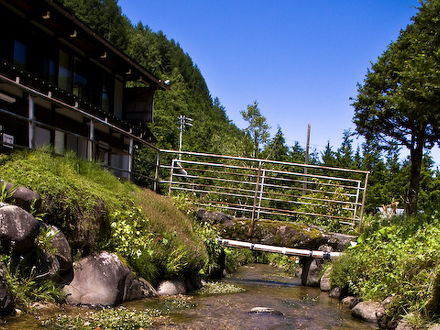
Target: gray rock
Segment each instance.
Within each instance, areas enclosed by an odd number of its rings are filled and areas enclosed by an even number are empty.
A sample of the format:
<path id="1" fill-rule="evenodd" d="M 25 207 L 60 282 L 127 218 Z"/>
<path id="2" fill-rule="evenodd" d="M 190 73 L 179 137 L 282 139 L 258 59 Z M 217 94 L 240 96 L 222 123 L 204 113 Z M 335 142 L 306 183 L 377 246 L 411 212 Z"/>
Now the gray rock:
<path id="1" fill-rule="evenodd" d="M 197 220 L 201 222 L 211 222 L 217 224 L 221 224 L 227 226 L 231 226 L 234 224 L 233 217 L 225 214 L 221 212 L 208 212 L 204 209 L 199 208 L 196 212 Z"/>
<path id="2" fill-rule="evenodd" d="M 362 299 L 358 297 L 354 297 L 354 299 L 352 299 L 349 305 L 349 308 L 352 309 L 359 303 L 363 301 Z"/>
<path id="3" fill-rule="evenodd" d="M 158 295 L 156 291 L 152 285 L 144 279 L 142 278 L 133 279 L 129 288 L 128 289 L 125 299 L 126 301 L 142 299 L 146 297 L 155 297 Z"/>
<path id="4" fill-rule="evenodd" d="M 180 294 L 184 294 L 186 293 L 186 289 L 184 281 L 178 280 L 168 280 L 166 281 L 162 281 L 159 285 L 157 289 L 157 294 L 160 296 L 176 295 Z"/>
<path id="5" fill-rule="evenodd" d="M 37 273 L 36 278 L 41 279 L 48 279 L 57 280 L 60 273 L 60 264 L 56 256 L 51 254 L 46 251 L 38 250 L 37 251 L 37 258 L 36 265 Z"/>
<path id="6" fill-rule="evenodd" d="M 10 183 L 6 183 L 6 191 L 13 191 L 12 196 L 11 196 L 13 200 L 13 204 L 19 206 L 30 213 L 32 204 L 35 210 L 39 210 L 42 202 L 41 197 L 39 194 L 25 187 L 19 186 L 14 188 L 14 186 Z M 0 180 L 0 188 L 4 184 L 4 180 Z"/>
<path id="7" fill-rule="evenodd" d="M 439 324 L 435 324 L 428 329 L 430 330 L 440 330 L 440 325 Z"/>
<path id="8" fill-rule="evenodd" d="M 338 287 L 336 287 L 332 289 L 331 290 L 329 293 L 329 297 L 334 298 L 335 298 L 339 299 L 341 295 L 341 289 Z"/>
<path id="9" fill-rule="evenodd" d="M 148 289 L 140 293 L 135 290 L 141 287 L 140 283 L 136 282 L 133 273 L 121 261 L 116 254 L 105 252 L 89 256 L 80 260 L 74 267 L 73 272 L 73 279 L 70 284 L 66 285 L 63 290 L 67 295 L 66 301 L 70 304 L 74 304 L 113 306 L 128 300 L 133 297 L 140 298 L 148 297 L 147 294 L 152 293 Z"/>
<path id="10" fill-rule="evenodd" d="M 356 242 L 357 238 L 357 236 L 350 235 L 337 233 L 330 232 L 325 235 L 327 239 L 327 244 L 333 247 L 335 251 L 342 251 L 346 249 L 350 244 L 352 242 Z"/>
<path id="11" fill-rule="evenodd" d="M 1 251 L 7 253 L 9 252 L 13 244 L 13 253 L 22 253 L 31 250 L 35 245 L 35 239 L 39 232 L 39 222 L 29 213 L 18 206 L 0 203 L 0 237 Z"/>
<path id="12" fill-rule="evenodd" d="M 308 258 L 303 265 L 302 275 L 301 280 L 302 278 L 302 285 L 307 286 L 320 287 L 320 277 L 325 261 L 326 260 L 316 258 L 314 259 Z M 326 245 L 322 245 L 318 247 L 319 251 L 331 252 L 333 251 L 332 247 Z"/>
<path id="13" fill-rule="evenodd" d="M 397 330 L 413 330 L 417 329 L 413 327 L 405 320 L 400 320 L 398 323 L 396 328 L 394 329 Z"/>
<path id="14" fill-rule="evenodd" d="M 377 319 L 376 312 L 381 308 L 381 304 L 377 302 L 359 302 L 352 310 L 352 315 L 365 321 L 372 323 L 377 323 Z"/>
<path id="15" fill-rule="evenodd" d="M 351 306 L 351 304 L 357 299 L 353 296 L 348 296 L 344 298 L 341 301 L 343 305 L 347 306 Z"/>
<path id="16" fill-rule="evenodd" d="M 376 312 L 377 321 L 380 328 L 393 329 L 397 326 L 397 322 L 392 315 L 387 315 L 386 311 L 389 306 L 392 302 L 394 298 L 392 296 L 388 297 L 382 301 L 381 306 Z"/>
<path id="17" fill-rule="evenodd" d="M 184 284 L 185 282 L 185 287 L 188 292 L 195 291 L 203 287 L 202 282 L 200 276 L 194 275 L 190 275 L 192 276 L 185 277 Z"/>
<path id="18" fill-rule="evenodd" d="M 330 277 L 332 268 L 330 267 L 326 269 L 320 280 L 320 287 L 321 291 L 323 291 L 327 292 L 331 290 L 331 284 Z"/>
<path id="19" fill-rule="evenodd" d="M 251 314 L 264 314 L 280 316 L 284 316 L 285 315 L 281 312 L 272 308 L 266 307 L 254 307 L 248 312 Z"/>
<path id="20" fill-rule="evenodd" d="M 303 268 L 301 278 L 302 284 L 303 286 L 307 286 L 318 287 L 319 285 L 319 276 L 322 269 L 322 264 L 316 259 L 314 259 L 308 258 L 302 268 Z"/>
<path id="21" fill-rule="evenodd" d="M 51 226 L 50 235 L 54 235 L 52 239 L 52 244 L 56 251 L 54 254 L 59 262 L 60 270 L 61 274 L 66 272 L 72 269 L 73 265 L 71 250 L 70 246 L 64 234 L 55 226 Z"/>

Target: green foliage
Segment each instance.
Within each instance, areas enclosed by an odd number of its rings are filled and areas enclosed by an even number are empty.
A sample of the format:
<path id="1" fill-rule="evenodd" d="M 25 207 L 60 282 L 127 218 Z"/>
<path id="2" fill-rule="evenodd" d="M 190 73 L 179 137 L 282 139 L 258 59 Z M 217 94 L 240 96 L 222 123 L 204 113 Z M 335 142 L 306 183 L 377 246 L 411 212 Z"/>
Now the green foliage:
<path id="1" fill-rule="evenodd" d="M 240 111 L 240 113 L 245 121 L 249 122 L 249 126 L 245 129 L 246 133 L 250 136 L 253 142 L 253 157 L 257 157 L 259 150 L 260 144 L 264 144 L 268 141 L 269 137 L 269 132 L 270 126 L 268 125 L 265 117 L 261 115 L 260 109 L 258 107 L 258 102 L 254 100 L 253 104 L 247 106 L 247 110 Z"/>
<path id="2" fill-rule="evenodd" d="M 70 329 L 137 329 L 148 328 L 152 326 L 152 318 L 159 315 L 159 311 L 153 310 L 139 311 L 126 309 L 121 307 L 117 309 L 106 309 L 96 312 L 89 312 L 84 315 L 73 316 L 63 315 L 58 315 L 42 322 L 42 326 L 51 328 Z"/>
<path id="3" fill-rule="evenodd" d="M 15 190 L 14 188 L 12 189 L 7 190 L 7 184 L 5 181 L 0 188 L 0 202 L 4 202 L 3 203 L 7 202 L 11 200 Z"/>
<path id="4" fill-rule="evenodd" d="M 218 262 L 222 256 L 224 252 L 224 248 L 219 241 L 219 234 L 217 229 L 213 225 L 208 222 L 199 224 L 195 223 L 196 233 L 203 241 L 206 247 L 208 254 L 208 259 L 205 266 L 202 270 L 203 274 L 208 276 L 216 270 L 218 270 L 219 266 Z"/>
<path id="5" fill-rule="evenodd" d="M 185 274 L 189 274 L 198 273 L 204 266 L 208 257 L 205 245 L 202 240 L 197 234 L 193 226 L 193 222 L 186 215 L 176 208 L 173 202 L 170 198 L 158 195 L 148 190 L 142 190 L 135 194 L 135 201 L 149 217 L 148 227 L 152 235 L 148 247 L 154 251 L 151 256 L 144 255 L 143 257 L 133 261 L 135 268 L 138 272 L 142 269 L 149 274 L 146 278 L 153 282 L 159 279 L 168 278 L 176 278 Z"/>
<path id="6" fill-rule="evenodd" d="M 395 317 L 410 313 L 417 314 L 425 318 L 438 316 L 438 309 L 434 311 L 428 302 L 438 300 L 438 267 L 440 260 L 438 253 L 440 246 L 440 222 L 437 216 L 432 217 L 422 216 L 405 218 L 399 217 L 392 218 L 387 225 L 382 226 L 384 220 L 370 218 L 368 228 L 358 239 L 357 245 L 349 250 L 340 258 L 334 262 L 331 280 L 333 285 L 348 289 L 351 293 L 360 295 L 365 300 L 380 300 L 393 295 L 393 307 L 392 312 Z"/>
<path id="7" fill-rule="evenodd" d="M 36 239 L 36 244 L 37 246 L 40 250 L 50 254 L 54 254 L 58 252 L 56 248 L 54 247 L 53 242 L 53 238 L 57 235 L 59 231 L 54 231 L 52 227 L 50 225 L 45 228 L 44 227 L 40 229 L 40 232 Z"/>
<path id="8" fill-rule="evenodd" d="M 350 211 L 343 209 L 344 205 L 337 202 L 346 202 L 350 199 L 344 193 L 344 188 L 330 180 L 324 181 L 321 179 L 314 179 L 314 183 L 316 183 L 318 190 L 303 196 L 302 199 L 303 204 L 299 206 L 298 211 L 305 214 L 297 217 L 300 222 L 321 226 L 332 231 L 340 231 L 342 228 L 339 218 L 333 218 L 330 216 L 337 217 L 350 217 Z M 327 215 L 331 217 L 319 216 L 310 216 L 308 214 Z"/>
<path id="9" fill-rule="evenodd" d="M 21 270 L 20 264 L 12 269 L 10 256 L 4 255 L 0 257 L 5 266 L 3 270 L 3 275 L 8 285 L 9 290 L 16 307 L 24 310 L 28 310 L 32 302 L 38 301 L 43 302 L 61 302 L 65 300 L 65 295 L 62 290 L 62 286 L 49 280 L 38 280 L 35 276 L 34 269 L 31 270 L 30 274 L 24 274 Z"/>
<path id="10" fill-rule="evenodd" d="M 289 161 L 289 157 L 288 155 L 289 149 L 286 144 L 284 136 L 282 131 L 279 126 L 277 132 L 275 136 L 265 147 L 262 153 L 262 158 L 280 161 Z"/>
<path id="11" fill-rule="evenodd" d="M 208 282 L 204 284 L 204 285 L 201 289 L 197 291 L 198 294 L 205 295 L 224 294 L 228 294 L 244 292 L 246 290 L 242 288 L 229 283 L 221 282 Z"/>
<path id="12" fill-rule="evenodd" d="M 110 214 L 110 227 L 112 228 L 109 243 L 113 250 L 121 254 L 126 258 L 135 259 L 146 253 L 151 255 L 153 251 L 147 248 L 152 239 L 152 233 L 148 231 L 148 220 L 142 211 L 139 207 L 133 206 L 132 208 L 125 210 L 116 210 Z"/>
<path id="13" fill-rule="evenodd" d="M 154 283 L 160 278 L 166 277 L 170 278 L 182 276 L 187 273 L 196 272 L 203 268 L 207 255 L 203 242 L 193 231 L 191 220 L 177 210 L 170 199 L 159 196 L 149 190 L 142 190 L 130 183 L 121 181 L 110 173 L 95 164 L 80 160 L 70 154 L 60 157 L 43 150 L 15 152 L 0 163 L 0 172 L 4 180 L 28 187 L 41 195 L 43 200 L 42 212 L 46 213 L 45 222 L 55 225 L 65 234 L 70 243 L 82 253 L 92 250 L 104 249 L 119 253 L 140 276 Z M 51 235 L 48 228 L 41 233 L 38 239 L 43 249 L 50 250 Z"/>
<path id="14" fill-rule="evenodd" d="M 286 272 L 294 277 L 297 269 L 297 265 L 295 262 L 296 257 L 291 257 L 284 255 L 276 253 L 267 253 L 267 257 L 268 263 L 279 268 L 280 268 Z"/>

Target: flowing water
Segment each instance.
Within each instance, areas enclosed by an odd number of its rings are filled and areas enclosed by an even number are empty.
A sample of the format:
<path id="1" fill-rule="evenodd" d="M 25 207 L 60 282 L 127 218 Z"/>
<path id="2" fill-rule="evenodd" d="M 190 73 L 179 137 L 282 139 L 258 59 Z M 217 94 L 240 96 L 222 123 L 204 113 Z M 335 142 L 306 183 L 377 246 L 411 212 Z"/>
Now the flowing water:
<path id="1" fill-rule="evenodd" d="M 316 288 L 304 287 L 300 285 L 300 280 L 287 277 L 279 270 L 268 265 L 258 264 L 252 264 L 241 268 L 239 272 L 222 281 L 233 284 L 246 290 L 240 293 L 203 295 L 195 294 L 188 297 L 189 304 L 184 308 L 173 309 L 164 317 L 159 317 L 154 320 L 153 328 L 158 329 L 358 329 L 376 329 L 373 325 L 359 321 L 351 316 L 349 309 Z M 35 316 L 26 315 L 9 319 L 4 328 L 25 329 L 39 328 L 39 323 Z M 140 310 L 148 308 L 163 309 L 169 300 L 157 298 L 130 302 L 123 305 L 127 308 Z M 279 312 L 278 315 L 249 313 L 253 307 L 267 307 Z M 63 312 L 67 314 L 86 313 L 84 309 L 65 307 Z M 43 319 L 48 317 L 51 313 L 55 314 L 60 312 L 48 310 L 41 313 L 37 318 Z"/>
<path id="2" fill-rule="evenodd" d="M 154 327 L 165 329 L 359 329 L 376 329 L 373 325 L 359 321 L 351 316 L 349 309 L 316 288 L 304 287 L 300 285 L 300 280 L 284 276 L 281 271 L 268 265 L 260 264 L 253 264 L 242 268 L 239 272 L 224 280 L 245 289 L 245 292 L 232 294 L 203 296 L 195 296 L 192 302 L 198 306 L 191 309 L 186 309 L 170 314 L 170 318 L 165 320 L 162 324 L 158 323 Z M 255 307 L 268 307 L 282 313 L 284 315 L 254 314 L 248 312 Z M 143 302 L 132 302 L 133 305 L 139 306 Z"/>

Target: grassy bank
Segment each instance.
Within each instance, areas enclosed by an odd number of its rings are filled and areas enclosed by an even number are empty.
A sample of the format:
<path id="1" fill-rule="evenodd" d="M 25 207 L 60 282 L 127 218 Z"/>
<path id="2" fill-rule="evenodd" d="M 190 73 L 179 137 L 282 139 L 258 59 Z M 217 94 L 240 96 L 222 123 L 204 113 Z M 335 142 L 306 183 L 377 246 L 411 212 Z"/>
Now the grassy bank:
<path id="1" fill-rule="evenodd" d="M 181 277 L 191 273 L 198 272 L 205 267 L 209 260 L 203 239 L 193 230 L 193 221 L 175 208 L 171 200 L 140 188 L 128 182 L 122 181 L 97 165 L 78 159 L 72 154 L 68 154 L 64 157 L 55 156 L 48 150 L 18 152 L 5 156 L 0 156 L 0 179 L 34 190 L 42 196 L 43 201 L 41 211 L 44 222 L 57 226 L 67 237 L 76 259 L 98 250 L 106 250 L 116 252 L 125 259 L 134 271 L 154 284 L 160 279 Z"/>
<path id="2" fill-rule="evenodd" d="M 439 320 L 440 314 L 440 254 L 440 217 L 438 213 L 431 216 L 423 215 L 416 217 L 396 217 L 388 220 L 370 217 L 364 232 L 359 238 L 356 246 L 348 250 L 346 254 L 334 263 L 331 280 L 333 285 L 343 288 L 350 294 L 358 295 L 365 300 L 381 301 L 388 297 L 392 297 L 392 302 L 386 315 L 389 321 L 406 318 L 414 325 L 426 324 Z"/>

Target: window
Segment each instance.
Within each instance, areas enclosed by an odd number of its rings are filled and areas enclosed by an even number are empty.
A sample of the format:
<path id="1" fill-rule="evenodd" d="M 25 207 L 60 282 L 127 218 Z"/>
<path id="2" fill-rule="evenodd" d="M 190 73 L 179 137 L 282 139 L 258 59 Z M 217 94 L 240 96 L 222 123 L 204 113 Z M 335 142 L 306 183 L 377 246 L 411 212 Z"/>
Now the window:
<path id="1" fill-rule="evenodd" d="M 113 80 L 111 75 L 106 72 L 103 72 L 102 86 L 101 97 L 101 107 L 104 112 L 111 112 L 112 106 L 112 99 L 111 99 L 113 88 Z"/>
<path id="2" fill-rule="evenodd" d="M 66 52 L 60 49 L 59 54 L 59 60 L 58 81 L 58 87 L 66 91 L 71 92 L 72 92 L 72 78 L 71 63 L 71 59 L 70 55 Z"/>
<path id="3" fill-rule="evenodd" d="M 86 98 L 86 93 L 87 77 L 86 79 L 84 64 L 79 58 L 75 57 L 74 60 L 74 64 L 73 85 L 73 94 L 79 97 L 80 98 Z"/>
<path id="4" fill-rule="evenodd" d="M 51 135 L 51 134 L 50 130 L 36 126 L 35 129 L 35 145 L 36 147 L 40 147 L 51 144 L 51 139 L 50 141 Z"/>
<path id="5" fill-rule="evenodd" d="M 27 60 L 27 46 L 23 43 L 21 41 L 15 40 L 14 42 L 14 46 L 13 63 L 18 66 L 25 68 Z"/>
<path id="6" fill-rule="evenodd" d="M 44 58 L 43 63 L 43 74 L 46 79 L 50 82 L 54 84 L 56 83 L 56 63 L 53 58 L 52 58 L 48 56 Z"/>
<path id="7" fill-rule="evenodd" d="M 87 144 L 88 140 L 86 138 L 73 135 L 69 134 L 66 134 L 66 149 L 70 150 L 74 152 L 75 152 L 78 157 L 83 159 L 87 159 L 87 149 L 88 151 Z"/>
<path id="8" fill-rule="evenodd" d="M 55 153 L 58 154 L 62 155 L 64 153 L 65 147 L 65 133 L 57 130 L 55 132 L 55 143 L 54 150 L 55 148 Z"/>

